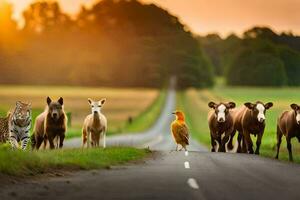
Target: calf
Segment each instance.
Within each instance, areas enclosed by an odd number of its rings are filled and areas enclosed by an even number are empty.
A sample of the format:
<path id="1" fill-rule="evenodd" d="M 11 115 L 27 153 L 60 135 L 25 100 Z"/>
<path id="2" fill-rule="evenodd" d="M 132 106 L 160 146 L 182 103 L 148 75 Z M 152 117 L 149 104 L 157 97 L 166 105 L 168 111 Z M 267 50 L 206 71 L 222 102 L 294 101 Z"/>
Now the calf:
<path id="1" fill-rule="evenodd" d="M 235 108 L 235 103 L 233 102 L 225 103 L 221 103 L 217 104 L 211 101 L 208 105 L 209 107 L 214 109 L 214 111 L 210 111 L 208 115 L 208 123 L 210 131 L 211 140 L 211 144 L 212 148 L 211 151 L 214 152 L 215 150 L 216 141 L 218 141 L 219 145 L 219 147 L 218 151 L 220 152 L 224 152 L 226 151 L 225 146 L 233 130 L 233 119 L 231 114 L 228 110 Z M 223 133 L 224 135 L 222 140 L 222 137 Z"/>
<path id="2" fill-rule="evenodd" d="M 287 148 L 289 152 L 289 160 L 293 162 L 292 149 L 291 142 L 291 138 L 296 137 L 300 143 L 300 106 L 296 104 L 292 104 L 289 106 L 293 109 L 292 110 L 283 112 L 279 118 L 278 117 L 277 126 L 277 150 L 276 159 L 278 159 L 282 136 L 285 135 L 287 143 Z"/>
<path id="3" fill-rule="evenodd" d="M 255 102 L 257 103 L 252 103 L 248 102 L 244 104 L 244 106 L 238 109 L 235 114 L 234 119 L 234 126 L 235 130 L 233 133 L 237 130 L 239 134 L 238 135 L 238 146 L 237 153 L 246 152 L 253 154 L 253 144 L 251 139 L 250 134 L 252 134 L 257 137 L 255 154 L 259 154 L 259 150 L 260 148 L 261 142 L 265 127 L 265 121 L 266 117 L 265 116 L 266 110 L 267 110 L 273 106 L 273 103 L 271 102 L 265 104 L 259 101 Z M 241 146 L 241 142 L 243 139 L 243 147 Z"/>

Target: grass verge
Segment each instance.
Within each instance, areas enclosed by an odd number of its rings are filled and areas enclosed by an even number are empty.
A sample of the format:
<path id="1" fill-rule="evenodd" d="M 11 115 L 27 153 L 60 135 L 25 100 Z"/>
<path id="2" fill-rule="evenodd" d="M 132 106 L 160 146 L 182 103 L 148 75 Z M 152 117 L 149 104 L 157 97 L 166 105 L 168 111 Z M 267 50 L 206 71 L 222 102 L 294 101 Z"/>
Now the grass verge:
<path id="1" fill-rule="evenodd" d="M 138 149 L 126 147 L 118 147 L 102 149 L 97 148 L 89 149 L 77 149 L 55 150 L 49 150 L 34 152 L 24 151 L 13 151 L 7 146 L 0 146 L 0 173 L 8 175 L 17 176 L 24 176 L 41 174 L 58 170 L 77 170 L 82 169 L 86 170 L 91 169 L 105 168 L 114 165 L 122 164 L 127 162 L 136 160 L 144 158 L 149 152 L 148 150 L 144 149 Z"/>
<path id="2" fill-rule="evenodd" d="M 154 124 L 161 113 L 162 109 L 162 108 L 164 105 L 166 98 L 167 91 L 166 90 L 162 90 L 157 98 L 152 105 L 151 105 L 143 112 L 136 118 L 135 118 L 131 124 L 127 123 L 126 124 L 124 127 L 123 131 L 128 132 L 138 132 L 143 131 L 149 128 Z"/>

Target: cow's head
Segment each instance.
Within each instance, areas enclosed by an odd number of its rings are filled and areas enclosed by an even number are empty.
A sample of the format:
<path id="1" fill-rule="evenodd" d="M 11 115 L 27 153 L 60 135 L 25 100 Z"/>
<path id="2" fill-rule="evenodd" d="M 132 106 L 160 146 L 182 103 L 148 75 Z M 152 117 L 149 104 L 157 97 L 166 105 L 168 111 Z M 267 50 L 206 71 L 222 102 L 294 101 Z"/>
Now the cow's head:
<path id="1" fill-rule="evenodd" d="M 300 126 L 300 106 L 297 104 L 294 103 L 289 106 L 293 109 L 293 110 L 295 113 L 295 119 L 298 125 L 299 124 Z"/>
<path id="2" fill-rule="evenodd" d="M 236 104 L 234 102 L 222 103 L 217 104 L 213 102 L 209 102 L 208 105 L 209 107 L 214 109 L 215 111 L 215 115 L 217 119 L 218 122 L 222 123 L 226 121 L 229 111 L 229 109 L 231 109 L 235 108 Z"/>
<path id="3" fill-rule="evenodd" d="M 259 101 L 255 102 L 257 103 L 252 103 L 248 102 L 244 104 L 247 108 L 253 111 L 254 116 L 256 116 L 256 117 L 258 121 L 258 122 L 262 123 L 264 122 L 266 118 L 265 116 L 266 110 L 267 110 L 273 106 L 273 103 L 271 102 L 269 102 L 265 104 Z"/>

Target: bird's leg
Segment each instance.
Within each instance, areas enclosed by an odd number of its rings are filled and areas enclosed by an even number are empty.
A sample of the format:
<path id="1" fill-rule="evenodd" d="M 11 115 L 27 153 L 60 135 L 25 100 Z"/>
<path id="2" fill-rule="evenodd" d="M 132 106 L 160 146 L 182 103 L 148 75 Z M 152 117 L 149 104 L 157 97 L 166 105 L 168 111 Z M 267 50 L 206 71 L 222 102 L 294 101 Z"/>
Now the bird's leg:
<path id="1" fill-rule="evenodd" d="M 177 151 L 178 149 L 178 145 L 177 143 L 175 150 L 171 150 L 170 153 L 174 151 Z"/>
<path id="2" fill-rule="evenodd" d="M 183 151 L 181 150 L 185 147 L 181 146 L 182 147 L 178 150 L 181 151 Z"/>

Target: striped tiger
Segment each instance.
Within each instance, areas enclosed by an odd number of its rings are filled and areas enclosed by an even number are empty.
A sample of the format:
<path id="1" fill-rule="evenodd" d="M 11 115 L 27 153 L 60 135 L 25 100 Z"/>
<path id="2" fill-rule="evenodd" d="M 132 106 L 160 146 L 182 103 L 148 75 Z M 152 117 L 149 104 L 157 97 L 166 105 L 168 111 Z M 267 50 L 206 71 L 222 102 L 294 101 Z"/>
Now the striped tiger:
<path id="1" fill-rule="evenodd" d="M 20 101 L 16 101 L 16 106 L 14 110 L 11 115 L 9 122 L 9 140 L 11 145 L 13 149 L 19 148 L 19 142 L 21 142 L 21 149 L 24 150 L 26 149 L 30 136 L 31 121 L 31 103 L 27 104 Z"/>
<path id="2" fill-rule="evenodd" d="M 9 135 L 9 125 L 8 127 L 9 123 L 10 113 L 8 113 L 6 117 L 0 117 L 0 143 L 6 143 L 7 139 L 8 141 Z"/>

